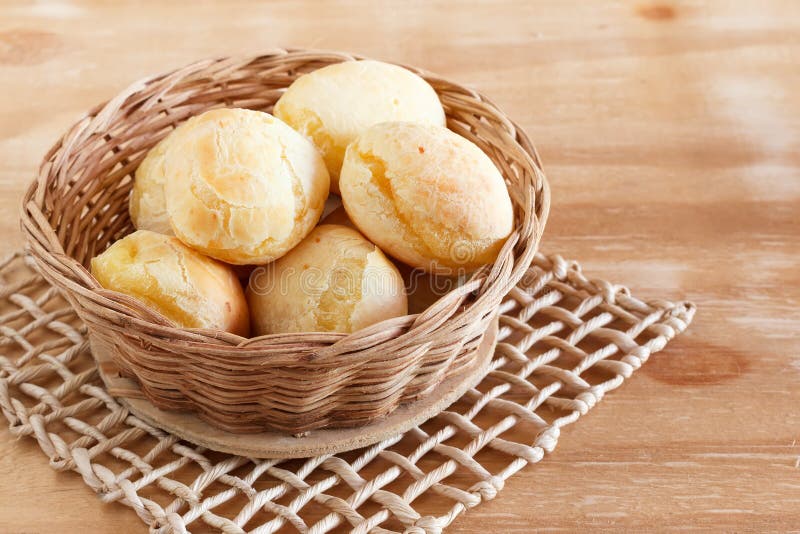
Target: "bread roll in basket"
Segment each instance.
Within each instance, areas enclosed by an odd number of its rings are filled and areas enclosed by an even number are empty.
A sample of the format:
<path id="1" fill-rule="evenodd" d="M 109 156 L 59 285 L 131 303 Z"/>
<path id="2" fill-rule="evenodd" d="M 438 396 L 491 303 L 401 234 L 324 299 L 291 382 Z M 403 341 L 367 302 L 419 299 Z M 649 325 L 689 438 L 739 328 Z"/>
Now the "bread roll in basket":
<path id="1" fill-rule="evenodd" d="M 428 81 L 440 97 L 450 129 L 477 144 L 495 163 L 506 181 L 515 212 L 515 228 L 494 264 L 479 269 L 468 282 L 442 297 L 423 313 L 392 318 L 351 334 L 325 333 L 277 334 L 248 339 L 221 331 L 175 328 L 167 319 L 128 296 L 102 288 L 88 271 L 90 259 L 133 230 L 127 208 L 134 172 L 150 149 L 182 121 L 209 109 L 219 107 L 242 107 L 270 112 L 283 91 L 300 75 L 331 64 L 358 58 L 349 54 L 298 50 L 277 50 L 256 57 L 208 59 L 163 75 L 139 81 L 77 122 L 45 156 L 37 178 L 24 196 L 21 219 L 29 250 L 44 277 L 62 292 L 87 327 L 93 353 L 109 354 L 125 375 L 136 378 L 145 397 L 158 408 L 194 412 L 205 421 L 227 431 L 245 433 L 273 429 L 295 433 L 321 428 L 361 426 L 387 415 L 402 404 L 421 399 L 443 381 L 469 367 L 503 297 L 516 285 L 531 263 L 548 214 L 550 193 L 535 150 L 525 134 L 488 100 L 476 92 L 418 69 L 410 68 Z"/>

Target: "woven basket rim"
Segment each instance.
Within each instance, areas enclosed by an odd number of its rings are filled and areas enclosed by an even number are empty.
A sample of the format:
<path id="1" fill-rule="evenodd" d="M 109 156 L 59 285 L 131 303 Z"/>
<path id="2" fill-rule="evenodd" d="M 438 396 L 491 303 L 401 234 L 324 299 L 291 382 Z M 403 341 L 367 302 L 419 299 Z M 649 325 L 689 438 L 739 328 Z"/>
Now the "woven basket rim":
<path id="1" fill-rule="evenodd" d="M 392 337 L 385 334 L 402 329 L 402 325 L 425 314 L 432 315 L 438 303 L 444 308 L 445 299 L 455 300 L 468 294 L 463 288 L 474 287 L 469 283 L 453 290 L 424 312 L 386 320 L 352 333 L 308 332 L 266 335 L 248 338 L 217 330 L 176 327 L 165 317 L 133 298 L 115 291 L 104 289 L 81 263 L 65 253 L 53 227 L 46 221 L 45 190 L 53 184 L 47 179 L 53 156 L 61 150 L 69 153 L 74 137 L 96 124 L 107 110 L 136 98 L 140 92 L 150 84 L 222 64 L 234 66 L 254 63 L 260 59 L 274 57 L 349 60 L 371 59 L 364 56 L 336 51 L 296 48 L 280 48 L 255 55 L 218 57 L 199 60 L 170 71 L 139 79 L 111 99 L 95 106 L 72 125 L 44 156 L 37 176 L 28 187 L 21 205 L 21 224 L 28 248 L 40 269 L 47 278 L 55 281 L 62 290 L 78 292 L 100 306 L 126 326 L 189 348 L 212 350 L 216 345 L 222 353 L 235 346 L 244 356 L 249 352 L 263 354 L 264 350 L 277 345 L 285 347 L 296 344 L 308 349 L 298 356 L 305 361 L 324 359 L 328 348 L 336 348 L 335 352 L 341 354 L 346 345 L 375 335 L 402 343 L 402 337 L 419 335 L 412 324 L 403 335 Z M 394 63 L 415 72 L 430 82 L 439 81 L 458 88 L 484 105 L 493 108 L 509 130 L 508 134 L 527 156 L 538 181 L 539 190 L 531 192 L 531 200 L 536 211 L 536 226 L 527 246 L 525 258 L 512 264 L 495 265 L 477 271 L 473 278 L 485 290 L 485 279 L 505 274 L 503 285 L 510 290 L 521 278 L 532 261 L 549 215 L 550 191 L 537 151 L 525 132 L 484 95 L 424 69 L 400 63 Z M 516 245 L 517 227 L 499 256 L 506 254 Z M 464 309 L 481 305 L 480 296 Z M 292 363 L 276 361 L 276 365 Z"/>

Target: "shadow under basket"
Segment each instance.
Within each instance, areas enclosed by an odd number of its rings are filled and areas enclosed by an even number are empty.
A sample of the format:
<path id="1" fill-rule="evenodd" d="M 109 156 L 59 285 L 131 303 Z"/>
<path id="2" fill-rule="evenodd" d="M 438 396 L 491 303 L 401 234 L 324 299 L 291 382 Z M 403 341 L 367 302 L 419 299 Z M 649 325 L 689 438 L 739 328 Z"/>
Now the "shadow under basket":
<path id="1" fill-rule="evenodd" d="M 277 50 L 255 57 L 204 60 L 163 75 L 139 81 L 77 122 L 45 156 L 37 178 L 24 196 L 21 219 L 29 250 L 43 276 L 63 293 L 87 328 L 93 351 L 113 360 L 121 375 L 136 379 L 145 398 L 159 409 L 192 412 L 213 426 L 233 433 L 253 433 L 270 429 L 299 434 L 313 429 L 363 426 L 393 412 L 397 407 L 427 397 L 437 385 L 473 367 L 487 328 L 496 318 L 499 304 L 525 273 L 533 259 L 549 210 L 549 191 L 535 149 L 524 133 L 489 101 L 476 92 L 412 67 L 406 67 L 424 77 L 438 93 L 447 115 L 449 128 L 477 144 L 495 163 L 505 179 L 515 211 L 515 228 L 494 264 L 477 271 L 467 283 L 446 294 L 420 314 L 391 319 L 350 334 L 328 333 L 278 334 L 249 339 L 220 331 L 180 328 L 131 297 L 102 288 L 87 270 L 90 259 L 133 230 L 127 209 L 133 174 L 149 149 L 187 118 L 212 108 L 241 107 L 270 112 L 283 91 L 300 75 L 327 65 L 361 58 L 342 53 L 295 50 Z"/>

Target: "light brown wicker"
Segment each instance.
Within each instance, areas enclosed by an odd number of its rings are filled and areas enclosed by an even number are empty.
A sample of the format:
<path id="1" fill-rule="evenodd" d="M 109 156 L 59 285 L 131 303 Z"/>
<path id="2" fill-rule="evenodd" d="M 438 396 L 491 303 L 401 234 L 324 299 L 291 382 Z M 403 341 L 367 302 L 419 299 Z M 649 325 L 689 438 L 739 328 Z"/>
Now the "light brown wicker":
<path id="1" fill-rule="evenodd" d="M 478 144 L 490 156 L 504 175 L 515 208 L 516 226 L 495 264 L 478 272 L 467 284 L 449 293 L 423 313 L 389 320 L 350 335 L 327 333 L 282 334 L 249 339 L 218 331 L 175 328 L 168 320 L 125 295 L 101 288 L 85 268 L 91 258 L 132 229 L 126 208 L 133 173 L 147 151 L 184 119 L 213 107 L 234 106 L 269 111 L 282 92 L 298 76 L 323 66 L 356 58 L 348 54 L 297 50 L 277 50 L 257 57 L 213 59 L 198 62 L 173 72 L 137 82 L 107 103 L 94 108 L 62 137 L 45 157 L 38 176 L 25 195 L 21 218 L 29 249 L 45 278 L 63 293 L 87 327 L 93 350 L 110 353 L 125 372 L 138 379 L 147 398 L 159 408 L 195 411 L 202 419 L 231 432 L 252 432 L 270 427 L 295 433 L 323 427 L 363 425 L 432 390 L 438 383 L 468 366 L 504 296 L 516 285 L 531 263 L 548 214 L 550 194 L 535 150 L 525 134 L 487 99 L 468 89 L 412 67 L 435 88 L 446 110 L 449 128 Z"/>
<path id="2" fill-rule="evenodd" d="M 88 349 L 85 326 L 52 286 L 36 273 L 31 258 L 17 253 L 0 262 L 0 411 L 8 421 L 11 436 L 35 439 L 53 469 L 76 472 L 103 503 L 119 503 L 133 509 L 154 534 L 185 534 L 189 532 L 222 532 L 226 534 L 328 533 L 441 534 L 461 514 L 487 500 L 517 491 L 521 481 L 508 480 L 521 470 L 530 470 L 558 445 L 563 430 L 597 407 L 688 326 L 696 312 L 692 303 L 639 299 L 623 286 L 585 274 L 576 262 L 537 253 L 531 268 L 501 304 L 499 341 L 487 376 L 456 403 L 426 423 L 374 445 L 344 454 L 326 454 L 303 460 L 262 459 L 212 452 L 142 421 L 104 388 Z M 636 410 L 617 407 L 618 413 L 633 429 L 642 427 Z M 557 488 L 560 482 L 544 472 L 535 477 L 539 485 Z M 561 458 L 562 469 L 581 469 L 571 461 L 569 453 Z M 616 439 L 611 437 L 586 453 L 599 453 Z"/>

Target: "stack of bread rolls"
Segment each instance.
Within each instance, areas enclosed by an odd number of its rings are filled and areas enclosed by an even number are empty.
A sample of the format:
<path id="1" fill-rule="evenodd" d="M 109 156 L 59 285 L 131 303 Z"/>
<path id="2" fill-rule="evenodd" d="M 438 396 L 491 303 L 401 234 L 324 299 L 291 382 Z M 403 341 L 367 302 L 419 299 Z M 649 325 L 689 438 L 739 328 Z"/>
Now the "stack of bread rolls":
<path id="1" fill-rule="evenodd" d="M 243 337 L 292 332 L 352 332 L 384 320 L 420 310 L 420 303 L 409 303 L 407 286 L 420 287 L 419 302 L 432 303 L 432 284 L 451 288 L 453 281 L 494 260 L 513 227 L 513 208 L 503 178 L 488 156 L 470 141 L 445 128 L 445 112 L 433 88 L 419 76 L 401 67 L 374 61 L 350 61 L 326 67 L 299 77 L 274 105 L 274 114 L 237 108 L 213 109 L 187 120 L 151 149 L 136 171 L 129 212 L 136 230 L 93 259 L 90 270 L 102 287 L 131 295 L 181 327 L 225 330 Z M 318 225 L 331 191 L 341 196 L 342 206 Z"/>

